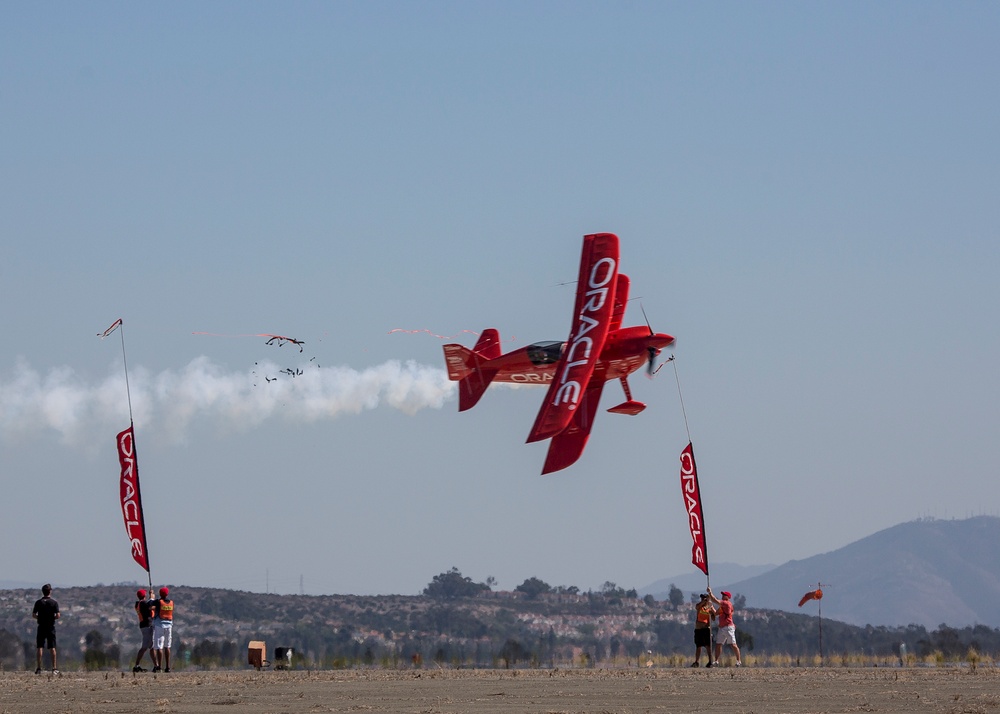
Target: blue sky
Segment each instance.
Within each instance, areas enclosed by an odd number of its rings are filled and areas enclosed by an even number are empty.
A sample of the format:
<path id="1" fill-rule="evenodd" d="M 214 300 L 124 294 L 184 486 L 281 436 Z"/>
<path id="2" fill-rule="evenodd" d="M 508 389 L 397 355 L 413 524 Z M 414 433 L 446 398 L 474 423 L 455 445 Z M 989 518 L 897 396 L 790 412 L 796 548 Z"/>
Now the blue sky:
<path id="1" fill-rule="evenodd" d="M 637 587 L 693 569 L 677 470 L 687 437 L 673 367 L 630 380 L 634 396 L 650 405 L 639 417 L 601 414 L 582 460 L 562 473 L 540 477 L 546 444 L 524 444 L 543 392 L 493 388 L 473 411 L 459 414 L 437 336 L 390 331 L 425 329 L 472 346 L 475 331 L 496 326 L 508 349 L 568 335 L 581 236 L 598 230 L 618 233 L 634 297 L 625 324 L 641 324 L 640 301 L 656 330 L 676 335 L 675 363 L 701 474 L 710 562 L 779 563 L 835 549 L 900 521 L 998 512 L 1000 380 L 997 375 L 1000 247 L 999 6 L 991 3 L 173 3 L 163 6 L 124 3 L 7 3 L 0 7 L 0 324 L 6 337 L 0 350 L 0 564 L 9 579 L 82 585 L 146 579 L 129 555 L 117 502 L 115 433 L 128 424 L 120 341 L 94 336 L 123 317 L 154 582 L 312 593 L 415 593 L 452 565 L 477 581 L 493 576 L 507 590 L 534 576 L 556 585 Z M 261 332 L 304 339 L 304 351 L 264 344 Z M 252 385 L 289 367 L 306 375 Z M 622 401 L 618 385 L 608 385 L 604 409 Z"/>

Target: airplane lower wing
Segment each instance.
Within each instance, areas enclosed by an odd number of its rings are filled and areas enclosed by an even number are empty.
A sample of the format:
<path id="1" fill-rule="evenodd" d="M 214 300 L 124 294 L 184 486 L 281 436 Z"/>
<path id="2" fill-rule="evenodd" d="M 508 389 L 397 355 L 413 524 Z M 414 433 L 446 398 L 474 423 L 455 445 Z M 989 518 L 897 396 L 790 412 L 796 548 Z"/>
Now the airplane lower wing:
<path id="1" fill-rule="evenodd" d="M 615 292 L 618 285 L 619 241 L 615 234 L 604 233 L 584 236 L 572 329 L 565 350 L 528 438 L 528 443 L 556 436 L 564 431 L 579 410 L 586 391 L 614 319 L 615 309 Z"/>
<path id="2" fill-rule="evenodd" d="M 543 475 L 566 468 L 578 460 L 585 448 L 596 414 L 605 380 L 594 380 L 587 388 L 580 405 L 566 429 L 552 437 L 542 472 Z"/>

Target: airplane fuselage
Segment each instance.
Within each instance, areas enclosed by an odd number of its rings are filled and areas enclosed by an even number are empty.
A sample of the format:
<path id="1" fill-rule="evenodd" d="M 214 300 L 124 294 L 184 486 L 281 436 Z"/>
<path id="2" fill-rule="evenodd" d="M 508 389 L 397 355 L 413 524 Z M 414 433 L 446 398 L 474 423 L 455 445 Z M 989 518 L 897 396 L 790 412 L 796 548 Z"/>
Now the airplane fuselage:
<path id="1" fill-rule="evenodd" d="M 673 342 L 674 337 L 661 333 L 652 333 L 645 325 L 617 329 L 610 332 L 602 349 L 591 379 L 612 380 L 624 377 L 638 370 L 649 361 L 652 347 L 654 355 Z M 557 371 L 566 343 L 554 341 L 533 344 L 505 354 L 489 362 L 489 367 L 498 369 L 493 382 L 525 384 L 549 385 Z"/>

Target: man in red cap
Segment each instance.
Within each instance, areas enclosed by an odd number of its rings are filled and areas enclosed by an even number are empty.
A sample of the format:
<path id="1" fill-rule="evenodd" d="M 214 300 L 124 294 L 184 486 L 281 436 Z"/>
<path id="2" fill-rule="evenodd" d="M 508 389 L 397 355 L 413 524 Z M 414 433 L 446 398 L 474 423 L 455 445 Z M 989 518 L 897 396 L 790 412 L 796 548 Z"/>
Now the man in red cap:
<path id="1" fill-rule="evenodd" d="M 143 655 L 152 648 L 153 636 L 152 618 L 153 612 L 153 602 L 147 598 L 147 590 L 139 589 L 136 593 L 137 599 L 134 605 L 138 620 L 141 636 L 141 645 L 136 658 L 133 673 L 146 672 L 140 665 Z M 150 657 L 152 661 L 153 656 L 151 651 Z"/>
<path id="2" fill-rule="evenodd" d="M 153 646 L 151 654 L 154 661 L 154 672 L 162 671 L 170 673 L 170 651 L 172 636 L 172 629 L 174 610 L 174 603 L 169 597 L 169 588 L 161 587 L 159 591 L 160 597 L 153 604 L 154 621 Z"/>
<path id="3" fill-rule="evenodd" d="M 715 646 L 715 660 L 712 666 L 718 666 L 723 644 L 729 644 L 734 651 L 736 658 L 735 666 L 742 666 L 740 650 L 736 641 L 735 626 L 733 618 L 734 608 L 731 598 L 731 593 L 727 591 L 721 591 L 722 598 L 721 602 L 713 593 L 710 587 L 707 591 L 712 601 L 719 606 L 718 611 L 718 629 Z"/>

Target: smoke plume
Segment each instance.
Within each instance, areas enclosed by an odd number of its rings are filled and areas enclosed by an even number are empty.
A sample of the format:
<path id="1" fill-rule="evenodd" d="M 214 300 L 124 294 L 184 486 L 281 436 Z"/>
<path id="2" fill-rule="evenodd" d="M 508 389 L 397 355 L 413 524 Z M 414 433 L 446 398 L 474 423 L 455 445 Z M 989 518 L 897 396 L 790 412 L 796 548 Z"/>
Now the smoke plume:
<path id="1" fill-rule="evenodd" d="M 455 392 L 455 383 L 449 381 L 444 370 L 411 362 L 390 361 L 361 370 L 344 367 L 318 367 L 308 363 L 290 373 L 271 363 L 261 362 L 250 372 L 229 372 L 201 356 L 181 370 L 152 373 L 140 367 L 129 370 L 129 387 L 134 420 L 141 428 L 159 431 L 174 440 L 183 440 L 195 420 L 207 419 L 234 430 L 250 429 L 272 418 L 302 423 L 313 422 L 386 406 L 411 415 L 424 408 L 440 408 Z M 79 444 L 127 425 L 129 412 L 124 374 L 112 375 L 97 383 L 88 383 L 67 366 L 43 374 L 20 362 L 8 380 L 0 376 L 0 437 L 23 438 L 49 430 L 56 432 L 65 444 Z"/>

